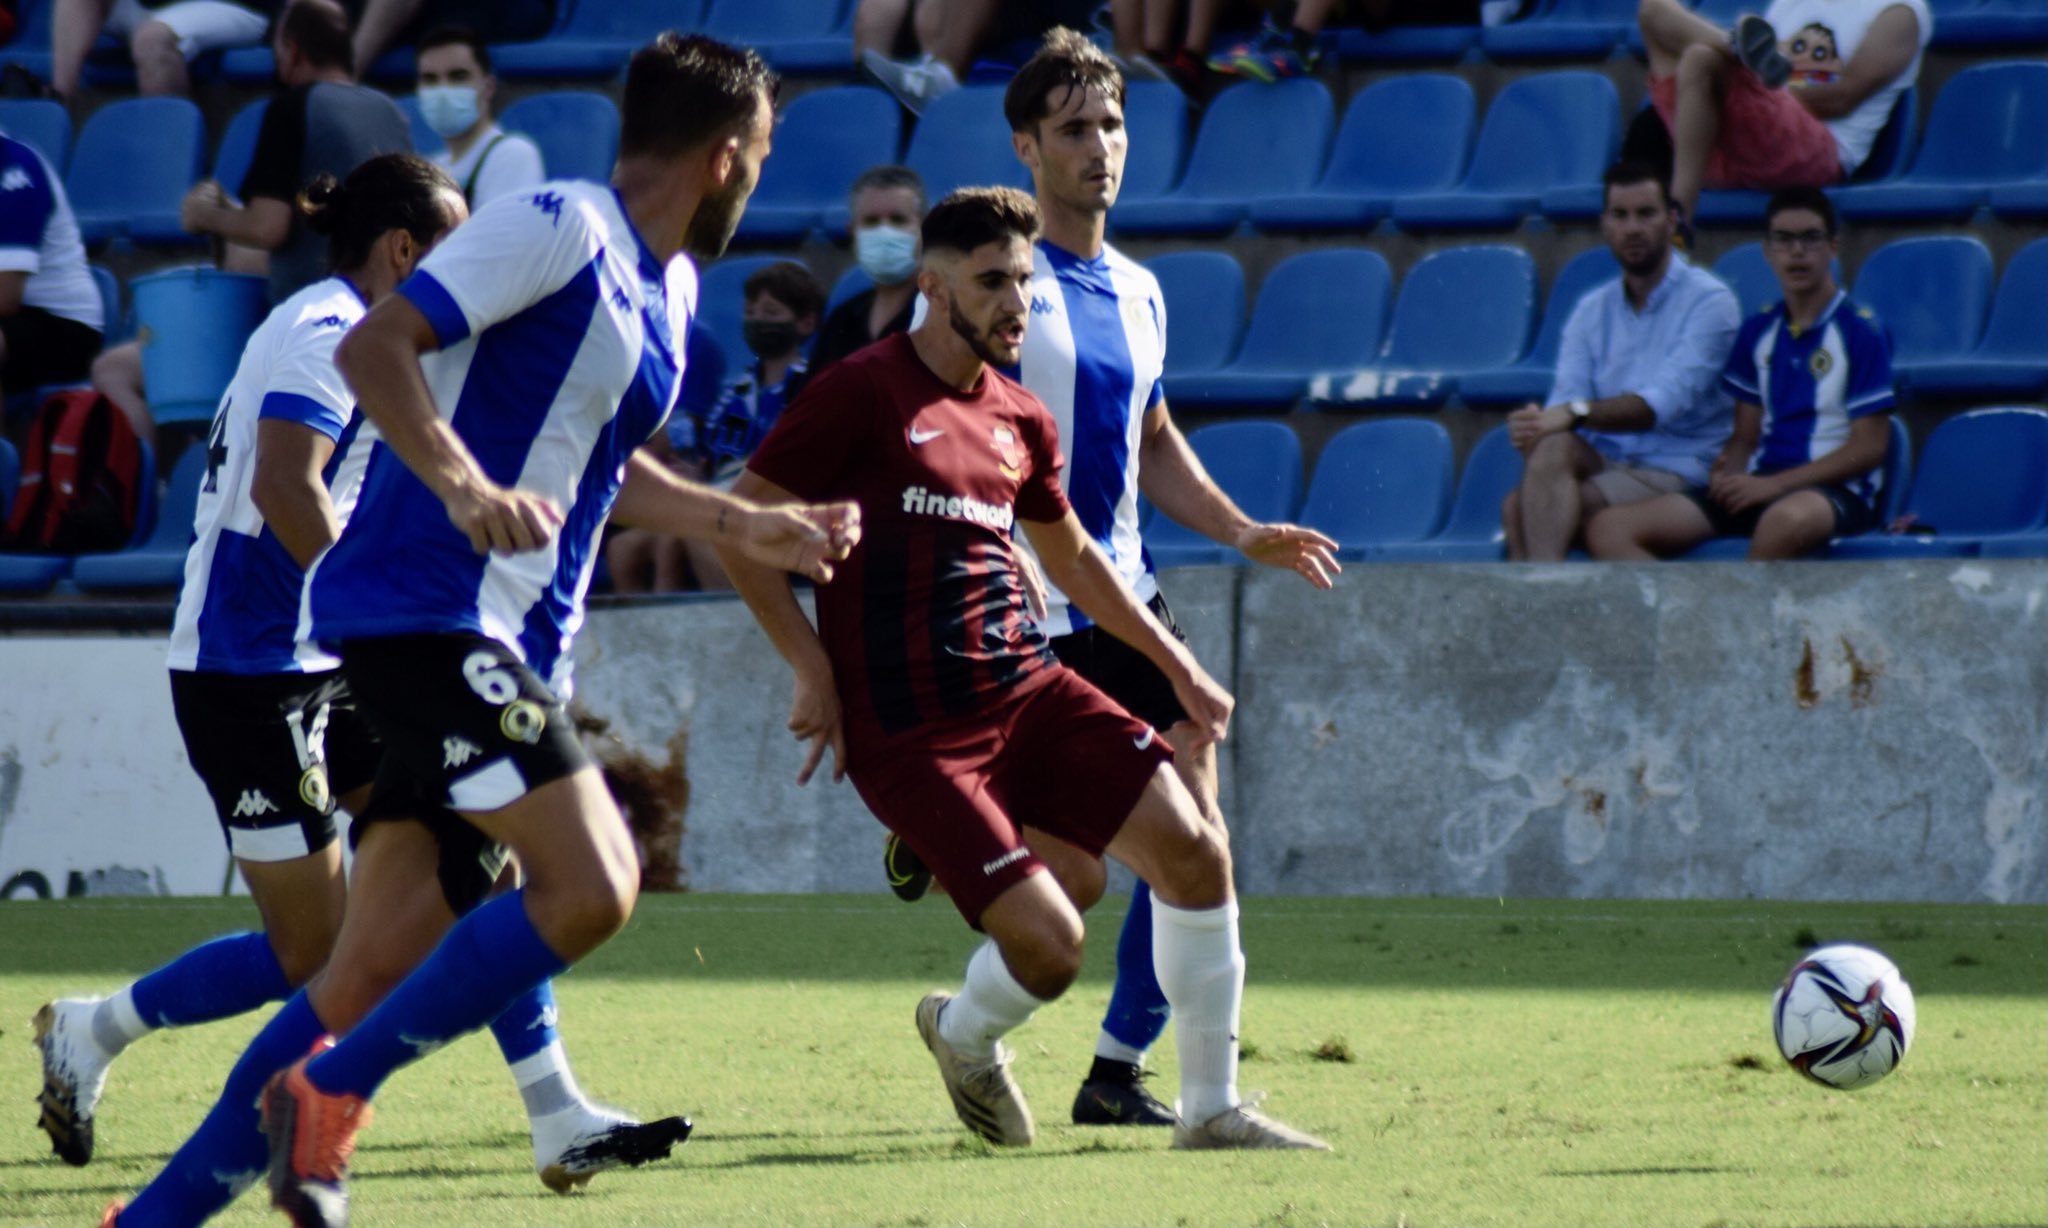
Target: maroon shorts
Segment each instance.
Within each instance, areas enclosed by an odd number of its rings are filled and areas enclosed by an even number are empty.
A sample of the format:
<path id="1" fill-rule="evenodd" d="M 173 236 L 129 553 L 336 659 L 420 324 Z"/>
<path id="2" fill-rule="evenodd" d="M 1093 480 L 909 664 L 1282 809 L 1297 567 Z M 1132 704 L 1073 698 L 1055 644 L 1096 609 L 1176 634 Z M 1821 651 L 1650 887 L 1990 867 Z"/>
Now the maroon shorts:
<path id="1" fill-rule="evenodd" d="M 1021 828 L 1028 823 L 1098 857 L 1119 831 L 1161 763 L 1170 762 L 1173 754 L 1161 736 L 1069 669 L 1056 666 L 1027 681 L 982 714 L 864 746 L 848 774 L 871 811 L 919 855 L 971 926 L 1003 891 L 1046 867 L 1025 846 Z"/>
<path id="2" fill-rule="evenodd" d="M 1739 67 L 1728 73 L 1718 132 L 1704 173 L 1704 186 L 1711 189 L 1740 188 L 1773 189 L 1795 186 L 1827 186 L 1843 178 L 1838 147 L 1827 125 L 1807 111 L 1787 89 L 1768 89 L 1753 73 Z M 1649 83 L 1652 102 L 1668 128 L 1673 126 L 1676 89 L 1675 77 L 1652 77 Z"/>

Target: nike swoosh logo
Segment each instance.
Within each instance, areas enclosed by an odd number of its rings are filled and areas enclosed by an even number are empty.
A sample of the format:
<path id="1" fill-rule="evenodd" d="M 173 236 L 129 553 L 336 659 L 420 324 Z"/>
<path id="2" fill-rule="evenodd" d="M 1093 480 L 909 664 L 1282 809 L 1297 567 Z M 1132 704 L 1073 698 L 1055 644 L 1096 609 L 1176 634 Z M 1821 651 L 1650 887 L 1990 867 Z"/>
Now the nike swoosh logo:
<path id="1" fill-rule="evenodd" d="M 943 429 L 921 431 L 913 427 L 909 432 L 910 442 L 914 445 L 920 445 L 938 437 L 945 433 Z"/>
<path id="2" fill-rule="evenodd" d="M 1143 750 L 1149 747 L 1154 740 L 1155 732 L 1152 728 L 1148 727 L 1143 735 L 1133 740 L 1134 747 L 1139 750 Z"/>

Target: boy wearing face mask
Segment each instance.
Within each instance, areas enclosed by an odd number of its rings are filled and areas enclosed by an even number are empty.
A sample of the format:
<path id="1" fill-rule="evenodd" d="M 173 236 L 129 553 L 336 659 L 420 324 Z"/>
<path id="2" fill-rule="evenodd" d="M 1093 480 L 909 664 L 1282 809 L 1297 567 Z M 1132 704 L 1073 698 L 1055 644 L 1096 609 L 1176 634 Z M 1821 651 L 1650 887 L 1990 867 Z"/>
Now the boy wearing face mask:
<path id="1" fill-rule="evenodd" d="M 915 275 L 921 253 L 918 234 L 926 206 L 925 186 L 916 172 L 904 166 L 882 165 L 864 172 L 850 188 L 850 232 L 857 262 L 875 287 L 848 299 L 827 316 L 812 351 L 810 367 L 814 373 L 884 337 L 910 328 L 916 295 Z"/>
<path id="2" fill-rule="evenodd" d="M 537 186 L 546 179 L 542 155 L 536 144 L 523 135 L 503 131 L 495 124 L 492 113 L 496 84 L 486 43 L 469 27 L 445 25 L 430 31 L 417 46 L 417 101 L 423 121 L 446 143 L 446 148 L 429 156 L 456 180 L 472 210 L 500 196 Z"/>

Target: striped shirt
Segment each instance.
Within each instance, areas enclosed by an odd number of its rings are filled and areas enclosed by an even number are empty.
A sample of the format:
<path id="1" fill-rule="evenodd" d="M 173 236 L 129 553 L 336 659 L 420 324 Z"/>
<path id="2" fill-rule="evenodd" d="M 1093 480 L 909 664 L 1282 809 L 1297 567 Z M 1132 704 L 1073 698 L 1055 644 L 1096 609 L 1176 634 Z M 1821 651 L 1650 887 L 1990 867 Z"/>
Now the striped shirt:
<path id="1" fill-rule="evenodd" d="M 1871 312 L 1853 303 L 1840 291 L 1810 327 L 1792 326 L 1782 302 L 1750 318 L 1740 331 L 1721 383 L 1736 400 L 1762 407 L 1765 417 L 1762 441 L 1751 462 L 1751 472 L 1770 473 L 1798 467 L 1839 449 L 1848 441 L 1851 420 L 1894 409 L 1890 336 Z M 1881 467 L 1843 484 L 1870 503 L 1881 488 Z"/>

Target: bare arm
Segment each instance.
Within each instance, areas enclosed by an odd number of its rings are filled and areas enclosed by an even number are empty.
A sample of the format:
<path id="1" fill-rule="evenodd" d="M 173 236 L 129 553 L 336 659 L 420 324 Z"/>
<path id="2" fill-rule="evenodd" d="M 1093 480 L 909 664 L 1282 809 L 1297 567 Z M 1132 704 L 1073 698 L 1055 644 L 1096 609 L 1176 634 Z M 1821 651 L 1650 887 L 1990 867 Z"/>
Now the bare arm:
<path id="1" fill-rule="evenodd" d="M 0 271 L 0 316 L 12 316 L 20 310 L 29 274 L 23 271 Z"/>
<path id="2" fill-rule="evenodd" d="M 848 503 L 819 506 L 798 506 L 784 494 L 787 506 L 764 507 L 754 501 L 725 493 L 675 474 L 643 451 L 636 451 L 628 461 L 626 478 L 611 512 L 616 522 L 674 537 L 709 541 L 722 548 L 728 544 L 754 562 L 829 582 L 835 562 L 844 559 L 859 536 L 858 506 Z"/>
<path id="3" fill-rule="evenodd" d="M 1264 524 L 1251 520 L 1214 481 L 1173 421 L 1163 401 L 1148 412 L 1141 429 L 1139 479 L 1141 491 L 1162 512 L 1175 521 L 1239 551 L 1262 565 L 1294 570 L 1315 587 L 1329 589 L 1341 568 L 1333 558 L 1337 543 L 1318 532 L 1290 524 Z"/>
<path id="4" fill-rule="evenodd" d="M 322 471 L 334 452 L 334 441 L 319 431 L 293 421 L 271 418 L 259 421 L 250 496 L 267 525 L 302 569 L 309 568 L 322 552 L 338 538 L 340 527 Z"/>
<path id="5" fill-rule="evenodd" d="M 190 233 L 215 236 L 239 245 L 270 251 L 280 249 L 289 237 L 293 207 L 283 200 L 259 196 L 240 206 L 231 203 L 219 184 L 209 180 L 195 185 L 181 203 L 181 227 Z"/>
<path id="6" fill-rule="evenodd" d="M 1920 48 L 1918 17 L 1906 5 L 1893 5 L 1880 13 L 1835 82 L 1813 84 L 1793 89 L 1793 96 L 1816 118 L 1827 120 L 1846 116 L 1904 72 L 1912 63 Z"/>
<path id="7" fill-rule="evenodd" d="M 1220 741 L 1226 736 L 1233 700 L 1201 667 L 1186 646 L 1167 632 L 1129 590 L 1071 510 L 1061 521 L 1020 521 L 1049 578 L 1084 612 L 1105 630 L 1139 651 L 1167 676 L 1202 741 Z"/>

